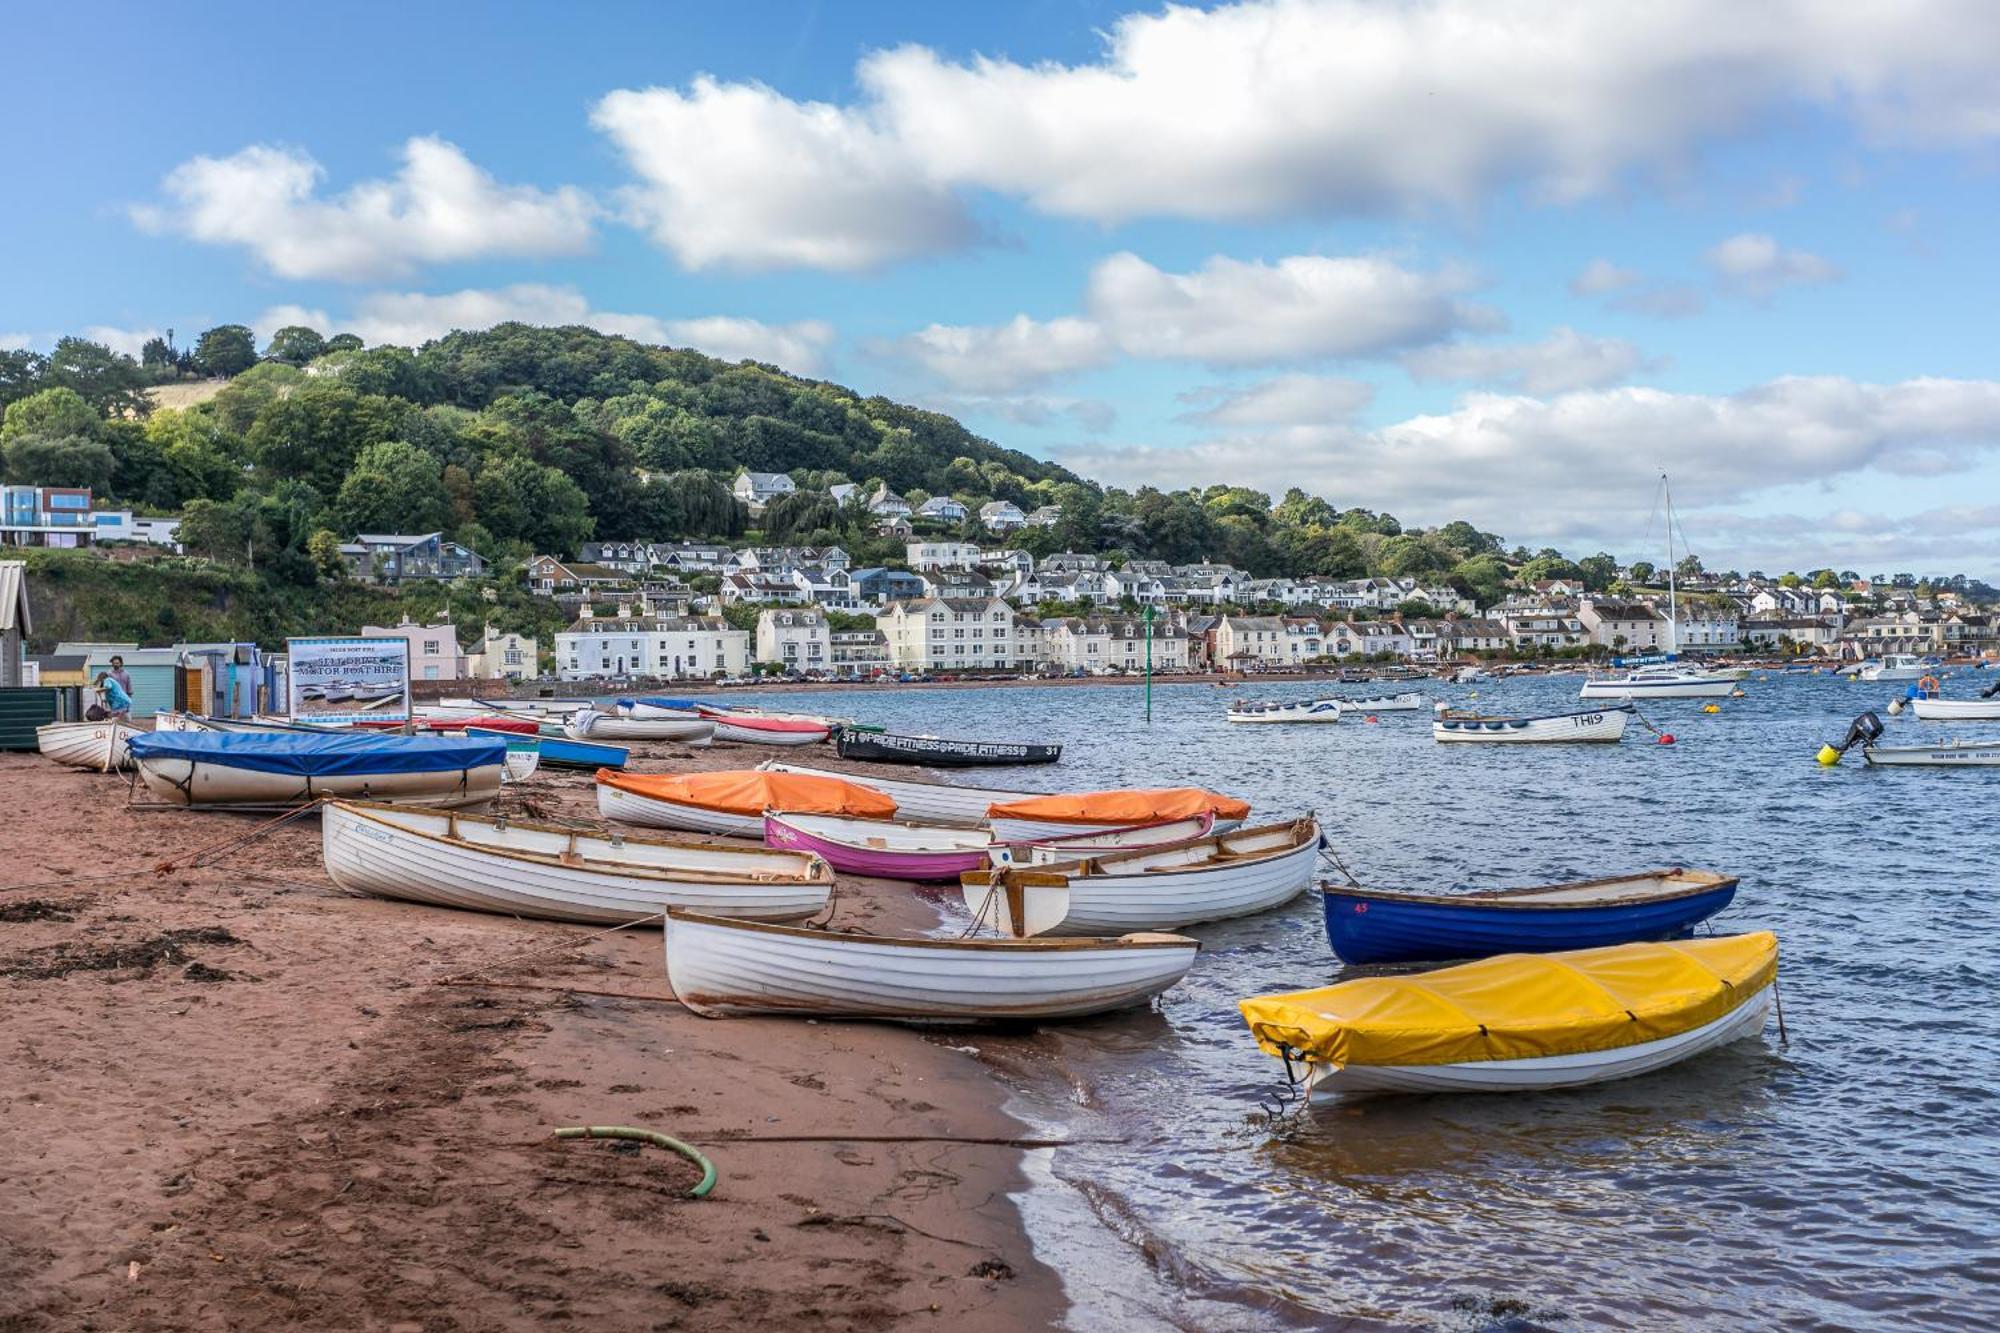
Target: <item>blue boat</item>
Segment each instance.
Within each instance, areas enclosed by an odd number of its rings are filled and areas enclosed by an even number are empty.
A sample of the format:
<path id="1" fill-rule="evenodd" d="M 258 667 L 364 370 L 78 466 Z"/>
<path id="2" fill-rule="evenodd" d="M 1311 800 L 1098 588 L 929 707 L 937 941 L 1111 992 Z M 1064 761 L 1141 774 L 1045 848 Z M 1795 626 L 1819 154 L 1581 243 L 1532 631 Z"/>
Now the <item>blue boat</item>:
<path id="1" fill-rule="evenodd" d="M 128 748 L 151 795 L 165 803 L 190 806 L 245 805 L 276 807 L 300 804 L 326 797 L 443 805 L 469 804 L 491 799 L 499 790 L 507 746 L 499 739 L 396 736 L 361 732 L 273 733 L 198 732 L 153 733 L 134 737 Z"/>
<path id="2" fill-rule="evenodd" d="M 1681 937 L 1731 904 L 1738 880 L 1706 871 L 1671 868 L 1631 876 L 1454 895 L 1323 887 L 1323 907 L 1328 935 L 1335 954 L 1348 964 L 1424 962 L 1474 958 L 1514 952 L 1541 953 Z"/>
<path id="3" fill-rule="evenodd" d="M 544 735 L 539 738 L 539 761 L 542 766 L 587 769 L 605 768 L 623 769 L 629 757 L 629 748 L 604 743 L 581 741 L 565 737 Z M 467 735 L 516 740 L 525 739 L 517 734 L 467 726 Z"/>

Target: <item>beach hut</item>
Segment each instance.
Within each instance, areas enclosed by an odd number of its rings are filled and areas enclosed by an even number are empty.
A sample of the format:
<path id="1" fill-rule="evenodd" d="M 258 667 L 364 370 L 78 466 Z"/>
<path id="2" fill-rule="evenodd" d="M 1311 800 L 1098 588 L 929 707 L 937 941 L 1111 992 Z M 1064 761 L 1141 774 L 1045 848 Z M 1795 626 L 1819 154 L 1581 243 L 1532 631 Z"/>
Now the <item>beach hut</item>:
<path id="1" fill-rule="evenodd" d="M 211 716 L 250 717 L 263 710 L 258 700 L 265 682 L 261 657 L 255 643 L 184 643 L 175 646 L 181 657 L 184 695 L 190 711 Z"/>
<path id="2" fill-rule="evenodd" d="M 58 652 L 85 650 L 87 676 L 94 682 L 98 674 L 109 670 L 112 656 L 122 657 L 126 671 L 132 680 L 132 718 L 137 719 L 149 718 L 162 711 L 186 711 L 187 697 L 181 671 L 182 654 L 176 647 L 144 648 L 123 644 L 93 643 L 86 644 L 58 645 Z"/>
<path id="3" fill-rule="evenodd" d="M 24 645 L 33 625 L 27 596 L 25 564 L 18 562 L 0 562 L 0 750 L 33 750 L 39 747 L 36 728 L 57 720 L 57 690 L 25 686 Z"/>

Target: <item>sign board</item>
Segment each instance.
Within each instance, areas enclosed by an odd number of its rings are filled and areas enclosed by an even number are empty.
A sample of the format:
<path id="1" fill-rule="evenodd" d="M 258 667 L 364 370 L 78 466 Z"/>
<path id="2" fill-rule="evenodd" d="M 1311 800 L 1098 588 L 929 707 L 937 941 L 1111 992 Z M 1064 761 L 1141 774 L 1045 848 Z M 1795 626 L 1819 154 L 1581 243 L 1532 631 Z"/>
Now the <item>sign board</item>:
<path id="1" fill-rule="evenodd" d="M 289 711 L 296 721 L 342 723 L 361 721 L 407 722 L 411 717 L 409 641 L 400 637 L 372 638 L 288 638 Z"/>

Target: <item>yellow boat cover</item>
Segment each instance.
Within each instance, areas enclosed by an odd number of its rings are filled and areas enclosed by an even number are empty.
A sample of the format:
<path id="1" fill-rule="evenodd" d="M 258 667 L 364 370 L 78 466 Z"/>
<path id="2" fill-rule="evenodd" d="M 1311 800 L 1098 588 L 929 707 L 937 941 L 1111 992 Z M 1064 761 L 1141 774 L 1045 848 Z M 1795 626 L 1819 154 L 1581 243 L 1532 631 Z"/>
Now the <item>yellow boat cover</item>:
<path id="1" fill-rule="evenodd" d="M 1734 936 L 1623 945 L 1542 955 L 1509 954 L 1415 975 L 1358 979 L 1325 988 L 1245 999 L 1240 1006 L 1261 1048 L 1276 1056 L 1287 1046 L 1294 1055 L 1331 1066 L 1426 1065 L 1567 1055 L 1615 1049 L 1684 1033 L 1720 1018 L 1775 981 L 1778 941 L 1769 931 Z"/>

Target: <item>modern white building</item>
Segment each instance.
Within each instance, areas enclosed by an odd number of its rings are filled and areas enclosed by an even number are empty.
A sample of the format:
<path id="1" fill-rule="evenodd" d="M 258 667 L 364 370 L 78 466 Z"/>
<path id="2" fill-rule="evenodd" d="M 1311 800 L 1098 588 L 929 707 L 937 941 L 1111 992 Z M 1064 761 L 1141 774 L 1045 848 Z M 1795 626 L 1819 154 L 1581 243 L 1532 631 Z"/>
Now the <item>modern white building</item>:
<path id="1" fill-rule="evenodd" d="M 720 618 L 686 617 L 593 617 L 587 613 L 556 638 L 557 675 L 561 679 L 655 677 L 667 679 L 698 679 L 743 675 L 748 669 L 751 634 L 732 628 Z"/>
<path id="2" fill-rule="evenodd" d="M 793 672 L 824 671 L 831 669 L 833 662 L 830 631 L 825 613 L 817 607 L 772 609 L 759 612 L 756 634 L 756 660 L 759 664 L 776 663 Z"/>
<path id="3" fill-rule="evenodd" d="M 877 626 L 884 633 L 893 665 L 908 669 L 1006 669 L 1023 662 L 1013 631 L 1014 610 L 999 598 L 925 598 L 891 602 L 877 617 Z"/>
<path id="4" fill-rule="evenodd" d="M 539 676 L 539 644 L 535 637 L 497 631 L 489 624 L 484 627 L 480 644 L 466 658 L 467 678 L 522 680 Z"/>
<path id="5" fill-rule="evenodd" d="M 973 569 L 981 563 L 982 553 L 978 544 L 951 541 L 911 541 L 906 544 L 906 562 L 912 570 L 919 571 L 934 569 Z"/>
<path id="6" fill-rule="evenodd" d="M 181 549 L 177 537 L 180 519 L 136 516 L 129 510 L 96 510 L 91 515 L 94 525 L 94 537 L 97 542 L 135 542 Z"/>

